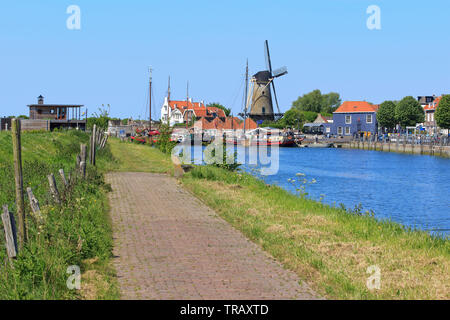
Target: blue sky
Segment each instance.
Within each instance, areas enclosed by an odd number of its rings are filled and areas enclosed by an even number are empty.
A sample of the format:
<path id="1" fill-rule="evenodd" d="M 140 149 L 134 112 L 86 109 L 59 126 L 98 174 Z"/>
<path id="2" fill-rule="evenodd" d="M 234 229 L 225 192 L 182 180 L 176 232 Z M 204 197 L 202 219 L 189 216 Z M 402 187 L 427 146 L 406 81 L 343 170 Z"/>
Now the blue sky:
<path id="1" fill-rule="evenodd" d="M 192 0 L 188 1 L 138 0 L 121 1 L 117 0 L 2 0 L 0 6 L 0 116 L 27 114 L 26 104 L 35 103 L 38 95 L 44 95 L 47 103 L 78 103 L 86 105 L 92 113 L 102 104 L 111 104 L 112 117 L 147 117 L 146 104 L 149 66 L 154 67 L 154 101 L 157 109 L 152 116 L 159 117 L 159 109 L 167 90 L 167 77 L 172 77 L 172 98 L 186 99 L 186 81 L 190 82 L 190 94 L 195 100 L 216 101 L 231 107 L 235 114 L 241 111 L 245 62 L 248 57 L 252 74 L 264 68 L 263 41 L 268 39 L 274 67 L 287 66 L 290 73 L 276 82 L 281 109 L 285 112 L 297 97 L 314 89 L 339 92 L 343 100 L 365 100 L 378 103 L 388 99 L 399 99 L 407 95 L 425 95 L 449 93 L 450 75 L 450 21 L 448 17 L 450 2 L 446 0 L 412 1 L 395 0 L 340 0 L 294 1 L 242 0 L 238 1 Z M 74 31 L 66 29 L 67 7 L 74 4 L 81 8 L 81 30 Z M 381 10 L 381 30 L 369 30 L 366 26 L 368 5 L 378 5 Z"/>

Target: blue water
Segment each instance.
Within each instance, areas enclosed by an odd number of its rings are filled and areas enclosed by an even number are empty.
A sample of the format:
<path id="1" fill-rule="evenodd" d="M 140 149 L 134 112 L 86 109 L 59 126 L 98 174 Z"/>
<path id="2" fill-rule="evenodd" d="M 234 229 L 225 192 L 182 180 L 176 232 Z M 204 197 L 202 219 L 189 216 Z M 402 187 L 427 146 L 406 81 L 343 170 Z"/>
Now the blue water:
<path id="1" fill-rule="evenodd" d="M 296 193 L 296 187 L 287 179 L 295 179 L 298 187 L 298 181 L 305 178 L 309 181 L 315 180 L 315 183 L 305 185 L 309 198 L 322 201 L 328 204 L 338 206 L 342 204 L 346 207 L 352 209 L 361 203 L 363 210 L 371 210 L 375 213 L 375 217 L 382 220 L 391 220 L 413 228 L 429 231 L 434 234 L 450 235 L 450 159 L 431 156 L 399 154 L 395 153 L 348 149 L 324 148 L 279 148 L 279 169 L 274 175 L 263 176 L 258 173 L 263 165 L 248 165 L 248 148 L 237 147 L 238 154 L 247 154 L 245 164 L 241 168 L 263 179 L 266 183 L 280 186 L 291 192 Z M 297 177 L 297 173 L 303 173 L 304 177 Z M 192 157 L 196 158 L 192 149 Z"/>
<path id="2" fill-rule="evenodd" d="M 308 181 L 315 179 L 317 183 L 305 185 L 310 198 L 317 200 L 324 196 L 323 202 L 333 205 L 343 204 L 348 208 L 353 208 L 360 203 L 365 210 L 373 210 L 378 219 L 390 219 L 407 226 L 440 233 L 448 235 L 450 227 L 450 159 L 428 156 L 398 154 L 394 153 L 346 149 L 279 148 L 279 171 L 274 175 L 262 177 L 267 183 L 278 185 L 294 193 L 296 188 L 287 179 L 293 179 L 300 180 L 296 173 L 303 173 Z M 255 166 L 244 165 L 244 169 L 251 171 Z"/>

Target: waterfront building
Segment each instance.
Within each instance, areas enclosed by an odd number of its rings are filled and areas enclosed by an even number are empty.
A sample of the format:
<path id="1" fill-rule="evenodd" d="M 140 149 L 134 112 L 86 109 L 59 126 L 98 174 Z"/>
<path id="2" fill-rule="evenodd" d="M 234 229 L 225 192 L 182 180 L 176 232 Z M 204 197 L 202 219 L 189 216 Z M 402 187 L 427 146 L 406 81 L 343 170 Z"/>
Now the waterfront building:
<path id="1" fill-rule="evenodd" d="M 377 111 L 379 106 L 371 104 L 365 101 L 345 101 L 333 114 L 333 123 L 329 124 L 331 134 L 341 136 L 353 136 L 358 134 L 372 135 L 377 133 L 378 127 L 376 116 Z"/>
<path id="2" fill-rule="evenodd" d="M 216 118 L 221 118 L 222 121 L 225 121 L 226 116 L 224 110 L 214 107 L 207 107 L 203 101 L 199 102 L 193 102 L 192 99 L 181 101 L 169 100 L 169 97 L 165 97 L 164 103 L 161 108 L 161 122 L 166 123 L 168 122 L 171 127 L 177 124 L 189 123 L 193 120 L 197 120 L 203 117 L 211 121 Z"/>
<path id="3" fill-rule="evenodd" d="M 41 94 L 38 98 L 38 103 L 29 105 L 29 120 L 22 120 L 22 130 L 52 130 L 56 128 L 76 128 L 84 130 L 86 126 L 86 112 L 82 113 L 82 109 L 83 105 L 69 104 L 44 104 L 44 98 Z"/>

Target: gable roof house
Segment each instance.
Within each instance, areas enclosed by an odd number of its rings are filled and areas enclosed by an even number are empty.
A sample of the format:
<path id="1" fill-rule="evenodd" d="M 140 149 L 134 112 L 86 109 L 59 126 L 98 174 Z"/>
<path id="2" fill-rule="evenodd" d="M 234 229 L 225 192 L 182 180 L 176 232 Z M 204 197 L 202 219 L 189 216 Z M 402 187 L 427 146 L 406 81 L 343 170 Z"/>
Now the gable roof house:
<path id="1" fill-rule="evenodd" d="M 161 108 L 161 122 L 166 124 L 169 120 L 169 125 L 172 126 L 188 122 L 189 123 L 192 119 L 197 120 L 203 117 L 209 120 L 212 120 L 217 117 L 221 118 L 224 121 L 226 117 L 225 112 L 221 109 L 214 107 L 207 107 L 203 101 L 199 102 L 194 102 L 190 99 L 189 101 L 170 100 L 166 96 L 164 102 Z"/>
<path id="2" fill-rule="evenodd" d="M 377 134 L 378 126 L 376 115 L 379 106 L 371 104 L 365 101 L 345 101 L 333 114 L 333 122 L 331 126 L 331 134 L 341 136 L 353 136 L 357 134 Z"/>
<path id="3" fill-rule="evenodd" d="M 423 125 L 424 125 L 425 129 L 428 133 L 433 135 L 439 133 L 440 131 L 438 127 L 437 126 L 435 118 L 435 112 L 439 104 L 442 97 L 442 96 L 436 98 L 431 102 L 427 105 L 423 106 L 425 114 L 425 121 Z"/>

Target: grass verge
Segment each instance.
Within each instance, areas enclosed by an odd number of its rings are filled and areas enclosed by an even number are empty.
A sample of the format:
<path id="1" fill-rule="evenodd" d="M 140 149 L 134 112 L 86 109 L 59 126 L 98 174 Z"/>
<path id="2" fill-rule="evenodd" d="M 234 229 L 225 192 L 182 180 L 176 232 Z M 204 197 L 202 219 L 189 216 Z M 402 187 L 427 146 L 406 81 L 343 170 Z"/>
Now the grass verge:
<path id="1" fill-rule="evenodd" d="M 103 174 L 112 159 L 109 147 L 98 152 L 98 164 L 96 168 L 88 166 L 88 178 L 84 181 L 80 179 L 69 190 L 65 190 L 59 177 L 58 170 L 63 168 L 67 176 L 74 168 L 76 155 L 80 150 L 80 143 L 87 143 L 89 138 L 86 133 L 75 131 L 67 132 L 28 132 L 22 134 L 22 150 L 24 181 L 24 188 L 31 187 L 40 204 L 45 221 L 41 227 L 31 218 L 28 199 L 25 197 L 28 233 L 27 245 L 21 250 L 13 268 L 7 262 L 2 225 L 0 233 L 0 299 L 115 299 L 119 297 L 117 283 L 110 262 L 112 255 L 112 232 L 109 214 L 107 195 L 110 188 L 103 180 Z M 11 138 L 10 133 L 0 132 L 0 205 L 8 204 L 11 212 L 16 212 L 15 201 Z M 79 266 L 82 273 L 81 290 L 69 290 L 66 285 L 69 275 L 66 268 L 74 265 Z M 53 172 L 57 179 L 58 187 L 64 199 L 63 205 L 55 205 L 49 195 L 47 175 Z"/>
<path id="2" fill-rule="evenodd" d="M 297 273 L 300 278 L 308 283 L 320 294 L 327 298 L 340 299 L 450 299 L 450 246 L 448 240 L 434 238 L 424 232 L 408 230 L 398 224 L 390 222 L 380 222 L 373 218 L 360 216 L 314 201 L 300 198 L 276 186 L 269 186 L 249 174 L 241 173 L 233 173 L 216 167 L 196 167 L 193 171 L 186 175 L 181 180 L 185 188 L 212 208 L 227 221 L 279 261 L 287 268 Z M 121 170 L 135 167 L 134 159 L 145 157 L 139 160 L 139 171 L 158 172 L 169 172 L 170 158 L 155 149 L 125 143 L 124 148 L 115 148 L 117 141 L 111 144 L 114 156 L 121 160 Z M 366 285 L 368 278 L 372 275 L 367 273 L 368 266 L 379 266 L 381 273 L 381 290 L 369 290 Z"/>

